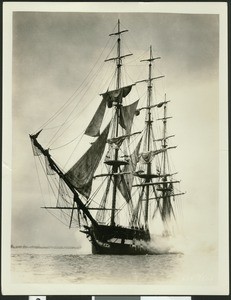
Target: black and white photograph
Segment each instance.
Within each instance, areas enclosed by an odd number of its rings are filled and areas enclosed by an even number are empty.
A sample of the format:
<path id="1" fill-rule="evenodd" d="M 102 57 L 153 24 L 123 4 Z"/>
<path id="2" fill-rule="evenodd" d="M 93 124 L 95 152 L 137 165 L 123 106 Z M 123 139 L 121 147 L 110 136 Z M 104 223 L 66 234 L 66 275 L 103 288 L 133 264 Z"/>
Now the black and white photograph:
<path id="1" fill-rule="evenodd" d="M 2 246 L 3 294 L 16 294 L 75 295 L 224 295 L 228 293 L 228 170 L 227 27 L 227 8 L 225 3 L 85 3 L 9 3 L 4 3 L 3 38 L 3 202 L 2 222 L 3 232 Z"/>

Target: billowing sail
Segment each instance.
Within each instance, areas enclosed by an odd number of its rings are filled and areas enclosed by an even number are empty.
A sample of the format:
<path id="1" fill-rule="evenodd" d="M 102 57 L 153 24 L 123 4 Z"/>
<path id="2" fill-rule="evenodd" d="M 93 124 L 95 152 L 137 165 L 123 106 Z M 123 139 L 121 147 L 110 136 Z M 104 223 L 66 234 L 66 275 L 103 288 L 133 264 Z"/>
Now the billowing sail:
<path id="1" fill-rule="evenodd" d="M 127 106 L 125 106 L 121 107 L 121 111 L 120 124 L 125 130 L 126 128 L 126 133 L 129 134 L 130 134 L 133 121 L 134 115 L 136 111 L 136 110 L 139 100 L 137 100 L 137 101 Z"/>
<path id="2" fill-rule="evenodd" d="M 148 152 L 140 153 L 139 158 L 140 163 L 145 164 L 150 163 L 154 157 L 156 153 L 154 152 L 156 151 L 150 151 Z"/>
<path id="3" fill-rule="evenodd" d="M 87 198 L 90 196 L 92 186 L 92 182 L 94 174 L 102 157 L 105 147 L 109 130 L 109 124 L 103 132 L 99 137 L 93 144 L 89 149 L 79 160 L 66 174 L 67 178 L 76 189 L 83 195 Z"/>
<path id="4" fill-rule="evenodd" d="M 170 195 L 168 195 L 164 198 L 161 211 L 161 216 L 163 221 L 167 221 L 171 218 L 172 214 L 175 219 L 175 216 L 172 205 Z"/>
<path id="5" fill-rule="evenodd" d="M 128 174 L 120 175 L 119 177 L 118 184 L 118 188 L 123 196 L 126 200 L 128 203 L 131 199 L 131 191 L 133 180 L 134 177 L 133 172 L 135 172 L 136 167 L 138 160 L 138 155 L 142 139 L 140 139 L 140 140 L 136 147 L 134 151 L 130 156 L 130 163 L 124 167 L 123 173 L 124 172 L 128 172 Z"/>
<path id="6" fill-rule="evenodd" d="M 88 126 L 85 132 L 85 134 L 90 136 L 95 137 L 100 135 L 100 128 L 102 124 L 102 123 L 106 108 L 106 101 L 107 100 L 103 99 L 100 104 L 96 112 Z"/>
<path id="7" fill-rule="evenodd" d="M 106 101 L 109 108 L 112 107 L 113 103 L 120 103 L 122 102 L 122 98 L 126 97 L 130 92 L 132 88 L 132 85 L 128 85 L 130 86 L 122 87 L 122 88 L 110 91 L 105 92 L 107 93 L 101 94 L 103 95 L 103 99 Z"/>

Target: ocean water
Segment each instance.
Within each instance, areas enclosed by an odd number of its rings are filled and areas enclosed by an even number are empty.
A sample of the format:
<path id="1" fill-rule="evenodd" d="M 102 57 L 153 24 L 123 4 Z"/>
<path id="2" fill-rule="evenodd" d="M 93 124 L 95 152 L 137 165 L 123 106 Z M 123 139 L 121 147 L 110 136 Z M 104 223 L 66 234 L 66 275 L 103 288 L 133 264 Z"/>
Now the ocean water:
<path id="1" fill-rule="evenodd" d="M 69 284 L 82 284 L 86 283 L 97 284 L 133 284 L 137 285 L 142 284 L 163 284 L 204 285 L 209 286 L 215 284 L 217 280 L 217 256 L 215 251 L 186 254 L 175 252 L 169 253 L 162 253 L 158 255 L 130 256 L 93 255 L 88 253 L 84 253 L 81 249 L 67 248 L 59 249 L 55 248 L 12 248 L 11 263 L 11 277 L 13 283 L 22 283 Z"/>

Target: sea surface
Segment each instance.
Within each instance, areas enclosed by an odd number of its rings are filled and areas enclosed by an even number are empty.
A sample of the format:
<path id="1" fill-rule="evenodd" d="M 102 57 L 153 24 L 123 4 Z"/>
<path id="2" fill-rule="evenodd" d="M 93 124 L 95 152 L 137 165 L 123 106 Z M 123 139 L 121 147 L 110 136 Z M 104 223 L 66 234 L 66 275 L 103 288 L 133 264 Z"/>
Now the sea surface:
<path id="1" fill-rule="evenodd" d="M 213 285 L 217 280 L 217 256 L 215 252 L 211 251 L 191 253 L 184 254 L 179 252 L 167 253 L 162 253 L 158 255 L 131 256 L 101 255 L 93 255 L 88 253 L 84 253 L 81 249 L 69 248 L 12 248 L 11 257 L 11 277 L 13 283 L 31 283 L 80 284 L 88 283 L 95 284 L 142 284 L 172 284 Z"/>

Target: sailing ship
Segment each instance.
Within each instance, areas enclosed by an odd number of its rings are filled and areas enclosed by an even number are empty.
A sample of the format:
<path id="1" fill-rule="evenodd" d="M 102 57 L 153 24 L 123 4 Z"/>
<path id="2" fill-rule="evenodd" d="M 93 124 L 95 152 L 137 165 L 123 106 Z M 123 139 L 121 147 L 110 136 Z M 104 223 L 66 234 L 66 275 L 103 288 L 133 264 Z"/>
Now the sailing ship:
<path id="1" fill-rule="evenodd" d="M 151 246 L 152 238 L 150 227 L 155 218 L 159 218 L 163 226 L 163 234 L 167 235 L 171 234 L 169 224 L 176 219 L 176 210 L 179 196 L 185 194 L 179 190 L 179 180 L 175 179 L 176 174 L 170 168 L 169 151 L 177 146 L 169 146 L 169 141 L 175 135 L 168 135 L 167 121 L 171 118 L 167 113 L 169 101 L 164 93 L 162 100 L 156 99 L 153 92 L 155 80 L 161 80 L 164 75 L 153 76 L 153 70 L 155 63 L 161 57 L 154 57 L 151 45 L 147 57 L 140 61 L 148 65 L 148 75 L 146 79 L 141 79 L 128 85 L 123 85 L 122 76 L 124 61 L 132 53 L 122 54 L 122 39 L 129 30 L 121 28 L 119 19 L 116 28 L 110 36 L 116 38 L 116 56 L 105 59 L 105 62 L 115 63 L 114 88 L 107 87 L 106 92 L 100 93 L 101 101 L 96 111 L 83 134 L 91 138 L 91 142 L 82 156 L 67 170 L 63 169 L 50 153 L 50 149 L 43 147 L 38 138 L 44 127 L 30 135 L 34 155 L 39 159 L 50 183 L 56 177 L 56 185 L 51 188 L 57 187 L 56 204 L 49 206 L 47 205 L 43 207 L 52 212 L 58 210 L 66 219 L 69 227 L 77 226 L 82 233 L 86 235 L 92 245 L 92 254 L 135 255 L 156 254 Z M 144 106 L 139 105 L 140 99 L 125 105 L 126 100 L 134 87 L 144 84 L 146 93 Z M 143 114 L 144 120 L 138 120 L 139 131 L 134 131 L 134 124 Z M 109 122 L 105 125 L 106 109 L 110 115 Z M 162 127 L 159 131 L 160 137 L 155 131 L 155 127 Z"/>

